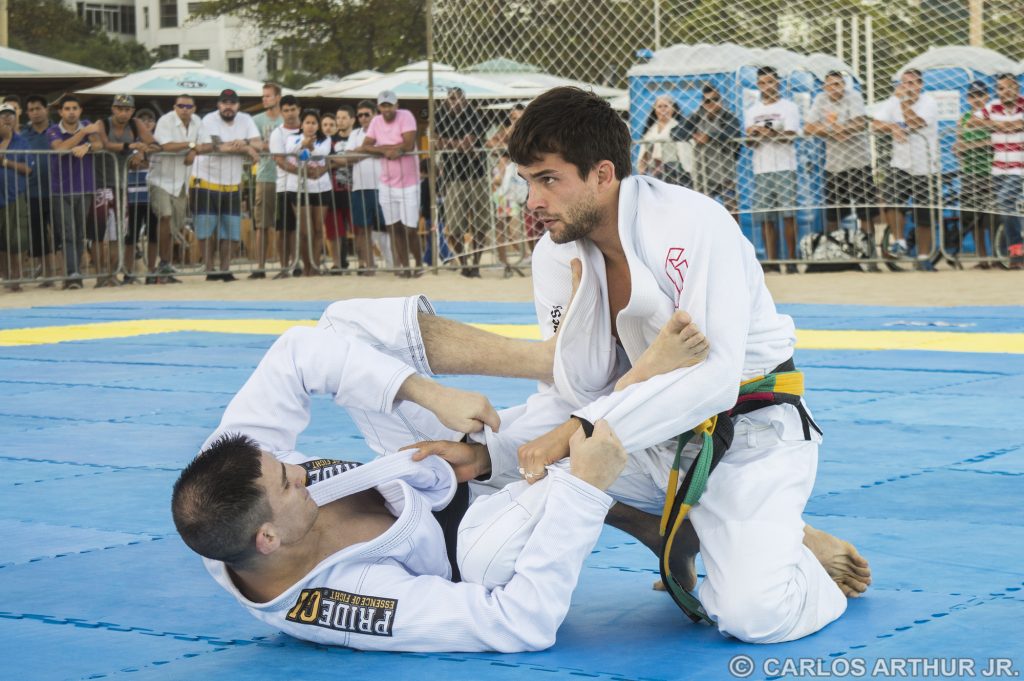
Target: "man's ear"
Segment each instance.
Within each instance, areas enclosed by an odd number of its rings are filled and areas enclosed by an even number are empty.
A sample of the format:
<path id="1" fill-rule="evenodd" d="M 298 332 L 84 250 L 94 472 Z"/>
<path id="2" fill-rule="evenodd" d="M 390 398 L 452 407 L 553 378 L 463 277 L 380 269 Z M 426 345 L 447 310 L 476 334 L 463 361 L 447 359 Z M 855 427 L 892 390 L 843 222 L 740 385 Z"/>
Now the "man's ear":
<path id="1" fill-rule="evenodd" d="M 280 546 L 280 540 L 272 523 L 267 522 L 260 526 L 256 534 L 256 547 L 258 552 L 264 555 L 268 555 L 277 550 Z"/>
<path id="2" fill-rule="evenodd" d="M 609 160 L 602 160 L 595 166 L 594 171 L 597 175 L 598 187 L 599 191 L 606 190 L 614 186 L 616 179 L 614 164 Z"/>

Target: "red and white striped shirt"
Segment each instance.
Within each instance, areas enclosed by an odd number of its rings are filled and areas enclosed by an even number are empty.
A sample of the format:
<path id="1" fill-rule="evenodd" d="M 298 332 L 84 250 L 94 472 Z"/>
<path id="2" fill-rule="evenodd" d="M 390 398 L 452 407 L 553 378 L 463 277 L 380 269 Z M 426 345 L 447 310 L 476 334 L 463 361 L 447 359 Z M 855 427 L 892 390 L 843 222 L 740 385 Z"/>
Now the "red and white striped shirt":
<path id="1" fill-rule="evenodd" d="M 1024 131 L 1009 133 L 993 131 L 991 135 L 993 151 L 993 163 L 992 174 L 997 175 L 1024 175 Z M 984 119 L 999 122 L 1007 121 L 1018 122 L 1024 121 L 1024 97 L 1019 97 L 1016 102 L 1014 110 L 1010 110 L 1000 99 L 994 99 L 975 115 Z"/>

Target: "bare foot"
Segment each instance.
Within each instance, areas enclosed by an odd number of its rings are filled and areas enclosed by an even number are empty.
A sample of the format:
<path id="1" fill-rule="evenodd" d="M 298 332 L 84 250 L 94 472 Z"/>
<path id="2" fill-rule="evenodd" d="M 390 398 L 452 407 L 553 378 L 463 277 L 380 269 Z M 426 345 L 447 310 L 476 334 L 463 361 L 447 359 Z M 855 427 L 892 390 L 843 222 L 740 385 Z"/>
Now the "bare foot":
<path id="1" fill-rule="evenodd" d="M 691 523 L 688 518 L 683 524 L 673 544 L 670 560 L 670 566 L 674 577 L 685 590 L 691 592 L 697 587 L 697 576 L 695 562 L 696 555 L 699 550 L 699 540 Z M 653 589 L 659 591 L 665 591 L 666 587 L 663 581 L 659 579 L 653 585 Z"/>
<path id="2" fill-rule="evenodd" d="M 707 340 L 692 321 L 688 313 L 678 309 L 663 327 L 654 341 L 637 360 L 629 371 L 619 379 L 615 387 L 616 392 L 630 385 L 641 382 L 657 375 L 669 372 L 678 368 L 696 365 L 707 357 L 709 349 Z"/>
<path id="3" fill-rule="evenodd" d="M 871 583 L 871 572 L 867 560 L 862 557 L 852 544 L 805 524 L 803 544 L 809 548 L 839 587 L 848 598 L 856 598 L 862 595 Z"/>

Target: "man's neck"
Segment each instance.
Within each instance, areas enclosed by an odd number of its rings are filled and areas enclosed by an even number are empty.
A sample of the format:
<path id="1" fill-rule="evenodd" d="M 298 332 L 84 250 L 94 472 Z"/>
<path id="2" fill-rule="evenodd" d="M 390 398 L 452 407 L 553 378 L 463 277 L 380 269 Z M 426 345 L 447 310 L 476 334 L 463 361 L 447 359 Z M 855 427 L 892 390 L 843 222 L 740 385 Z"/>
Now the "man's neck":
<path id="1" fill-rule="evenodd" d="M 81 120 L 76 121 L 74 124 L 70 124 L 63 120 L 62 119 L 61 125 L 66 131 L 71 132 L 76 132 L 81 126 Z"/>
<path id="2" fill-rule="evenodd" d="M 339 129 L 338 133 L 341 137 L 346 138 L 350 136 L 352 132 L 352 128 L 348 128 L 350 129 L 344 130 Z"/>
<path id="3" fill-rule="evenodd" d="M 625 257 L 618 230 L 618 206 L 620 187 L 617 183 L 612 195 L 609 199 L 609 203 L 598 227 L 593 230 L 588 237 L 598 248 L 602 253 L 607 261 L 620 262 L 625 262 Z"/>
<path id="4" fill-rule="evenodd" d="M 267 109 L 264 112 L 268 119 L 277 119 L 281 117 L 280 109 L 278 105 Z"/>
<path id="5" fill-rule="evenodd" d="M 761 94 L 761 101 L 763 104 L 770 105 L 780 101 L 781 97 L 777 94 L 771 95 Z"/>
<path id="6" fill-rule="evenodd" d="M 34 131 L 38 133 L 45 132 L 50 126 L 49 120 L 45 120 L 38 123 L 31 122 L 31 126 Z"/>

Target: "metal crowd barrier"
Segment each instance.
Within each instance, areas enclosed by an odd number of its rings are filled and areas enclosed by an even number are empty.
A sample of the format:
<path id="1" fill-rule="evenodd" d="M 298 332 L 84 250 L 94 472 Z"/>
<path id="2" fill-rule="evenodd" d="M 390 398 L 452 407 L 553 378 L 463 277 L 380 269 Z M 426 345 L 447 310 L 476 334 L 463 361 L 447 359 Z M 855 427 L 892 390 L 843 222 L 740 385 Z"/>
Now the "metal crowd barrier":
<path id="1" fill-rule="evenodd" d="M 403 155 L 404 160 L 346 154 L 297 160 L 291 191 L 277 191 L 276 183 L 259 186 L 251 158 L 228 154 L 205 154 L 210 169 L 200 182 L 194 168 L 184 168 L 185 186 L 163 219 L 155 214 L 154 191 L 149 172 L 155 164 L 184 165 L 184 153 L 125 156 L 97 150 L 77 159 L 69 152 L 1 151 L 0 219 L 0 279 L 9 289 L 32 283 L 42 286 L 112 286 L 127 283 L 170 283 L 188 276 L 265 278 L 353 273 L 372 276 L 377 270 L 408 276 L 447 267 L 475 277 L 482 268 L 502 269 L 506 276 L 524 275 L 533 245 L 541 235 L 526 206 L 526 187 L 502 148 L 434 153 L 434 192 L 429 191 L 430 159 L 426 151 Z M 875 139 L 872 164 L 862 173 L 834 177 L 832 192 L 827 191 L 823 142 L 812 138 L 796 138 L 797 171 L 780 193 L 791 199 L 768 206 L 754 204 L 760 178 L 751 171 L 751 150 L 738 138 L 734 155 L 695 144 L 689 155 L 655 149 L 657 144 L 637 143 L 634 157 L 647 173 L 709 194 L 734 214 L 767 267 L 827 268 L 835 265 L 898 269 L 945 260 L 958 268 L 965 262 L 981 265 L 1009 265 L 1008 243 L 1020 223 L 1024 186 L 1023 177 L 970 176 L 957 170 L 911 177 L 890 169 L 891 143 L 884 135 Z M 931 233 L 931 244 L 915 251 L 915 238 Z M 274 157 L 263 153 L 255 163 L 275 163 Z M 894 246 L 900 237 L 908 243 L 906 254 Z M 930 231 L 909 229 L 918 222 L 932 225 Z M 829 193 L 845 198 L 842 202 L 828 201 Z M 770 254 L 767 240 L 778 240 Z"/>

